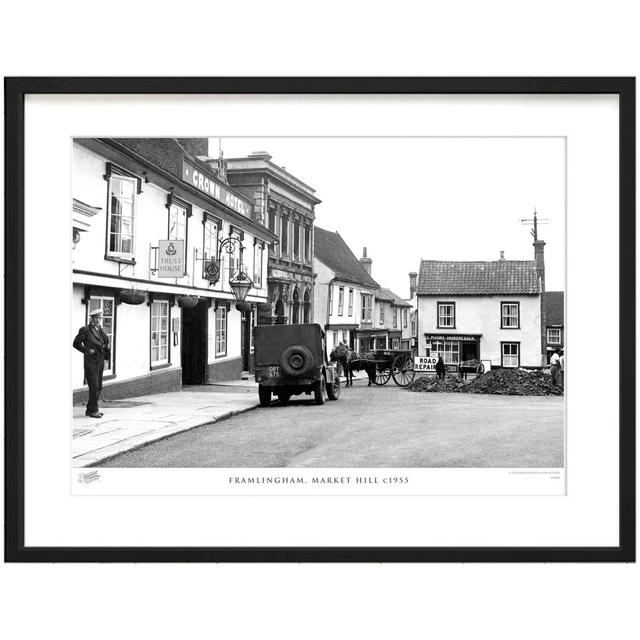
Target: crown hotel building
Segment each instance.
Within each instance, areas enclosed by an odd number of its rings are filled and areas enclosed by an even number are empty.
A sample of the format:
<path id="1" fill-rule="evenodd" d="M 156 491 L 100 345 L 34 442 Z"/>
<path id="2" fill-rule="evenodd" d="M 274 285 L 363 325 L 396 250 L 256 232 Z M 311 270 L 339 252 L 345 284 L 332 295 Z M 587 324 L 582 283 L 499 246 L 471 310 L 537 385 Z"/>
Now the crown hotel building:
<path id="1" fill-rule="evenodd" d="M 267 274 L 270 247 L 281 239 L 263 224 L 263 211 L 256 213 L 254 199 L 229 184 L 220 165 L 208 158 L 206 139 L 109 139 L 85 138 L 73 140 L 72 216 L 73 220 L 73 305 L 69 344 L 92 310 L 100 308 L 103 314 L 103 327 L 111 342 L 111 359 L 105 363 L 103 398 L 117 398 L 177 389 L 183 384 L 197 384 L 235 378 L 252 367 L 252 328 L 258 320 L 258 309 L 268 308 L 274 296 L 268 287 Z M 74 351 L 72 371 L 74 402 L 84 402 L 87 394 L 81 356 Z M 241 274 L 251 283 L 244 302 L 239 302 L 231 286 Z M 303 236 L 301 231 L 295 255 L 287 244 L 292 267 L 302 270 L 306 261 L 294 262 Z M 284 299 L 292 300 L 292 291 L 288 289 Z M 307 291 L 301 280 L 300 295 Z"/>

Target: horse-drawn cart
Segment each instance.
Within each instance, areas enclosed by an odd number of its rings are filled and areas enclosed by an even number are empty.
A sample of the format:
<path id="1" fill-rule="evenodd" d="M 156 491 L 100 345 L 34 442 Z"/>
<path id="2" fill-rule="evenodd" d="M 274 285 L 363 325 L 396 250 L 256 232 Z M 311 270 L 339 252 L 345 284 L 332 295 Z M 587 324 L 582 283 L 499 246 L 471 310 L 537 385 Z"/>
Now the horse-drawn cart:
<path id="1" fill-rule="evenodd" d="M 404 387 L 413 381 L 415 376 L 413 355 L 411 351 L 405 350 L 372 350 L 367 358 L 375 365 L 375 378 L 371 378 L 375 385 L 385 385 L 392 377 L 396 385 Z"/>

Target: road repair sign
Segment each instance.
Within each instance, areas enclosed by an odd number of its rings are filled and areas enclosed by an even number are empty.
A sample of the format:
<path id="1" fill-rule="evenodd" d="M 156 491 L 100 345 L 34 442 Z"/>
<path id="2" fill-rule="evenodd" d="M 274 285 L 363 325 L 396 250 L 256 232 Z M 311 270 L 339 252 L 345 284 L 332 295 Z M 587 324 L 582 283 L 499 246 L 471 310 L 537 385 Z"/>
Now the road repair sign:
<path id="1" fill-rule="evenodd" d="M 437 362 L 437 357 L 427 356 L 421 357 L 415 357 L 414 362 L 414 370 L 417 372 L 435 372 L 435 366 Z"/>

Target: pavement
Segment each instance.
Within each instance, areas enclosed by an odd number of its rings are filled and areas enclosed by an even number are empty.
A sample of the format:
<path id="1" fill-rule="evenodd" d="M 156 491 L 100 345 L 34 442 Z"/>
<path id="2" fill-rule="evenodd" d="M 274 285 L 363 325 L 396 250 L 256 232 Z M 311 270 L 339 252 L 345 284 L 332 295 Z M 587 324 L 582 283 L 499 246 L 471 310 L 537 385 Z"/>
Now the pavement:
<path id="1" fill-rule="evenodd" d="M 234 380 L 208 385 L 186 387 L 180 391 L 133 397 L 125 399 L 100 402 L 100 411 L 105 415 L 100 419 L 86 417 L 84 404 L 73 406 L 73 424 L 72 455 L 74 467 L 84 467 L 92 465 L 119 454 L 165 438 L 177 433 L 223 420 L 239 413 L 251 410 L 259 406 L 257 384 L 252 380 Z"/>
<path id="2" fill-rule="evenodd" d="M 237 414 L 257 408 L 259 404 L 257 384 L 253 379 L 245 380 L 231 380 L 206 385 L 188 386 L 179 391 L 140 396 L 120 400 L 100 401 L 100 411 L 104 414 L 101 419 L 86 417 L 84 404 L 73 406 L 72 467 L 87 467 L 101 462 L 109 458 L 184 431 L 221 421 Z"/>

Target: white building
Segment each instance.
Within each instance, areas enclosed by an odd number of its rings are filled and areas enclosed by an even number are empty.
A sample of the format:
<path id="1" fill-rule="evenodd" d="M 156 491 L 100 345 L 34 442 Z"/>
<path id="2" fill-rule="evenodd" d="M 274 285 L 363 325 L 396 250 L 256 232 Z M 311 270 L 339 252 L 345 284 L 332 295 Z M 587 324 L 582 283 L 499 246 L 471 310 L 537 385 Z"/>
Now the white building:
<path id="1" fill-rule="evenodd" d="M 364 347 L 361 341 L 363 332 L 367 337 L 366 349 L 368 349 L 368 336 L 373 325 L 374 298 L 379 286 L 372 278 L 337 232 L 331 232 L 315 226 L 314 235 L 314 270 L 316 275 L 314 289 L 314 310 L 313 321 L 323 327 L 327 333 L 327 345 L 330 350 L 343 339 L 352 350 L 359 351 Z"/>
<path id="2" fill-rule="evenodd" d="M 256 305 L 267 301 L 267 274 L 268 246 L 278 238 L 254 218 L 253 203 L 217 177 L 198 157 L 197 141 L 168 139 L 75 139 L 73 151 L 73 304 L 70 343 L 80 326 L 87 324 L 89 311 L 99 306 L 103 312 L 103 326 L 111 341 L 111 360 L 106 363 L 103 396 L 113 398 L 176 389 L 183 385 L 234 378 L 251 366 L 251 326 L 256 322 Z M 86 396 L 82 356 L 74 351 L 73 366 L 74 402 L 81 402 Z M 250 277 L 253 284 L 239 310 L 229 282 L 242 271 Z M 235 240 L 220 246 L 231 235 Z"/>
<path id="3" fill-rule="evenodd" d="M 375 339 L 375 343 L 372 348 L 382 349 L 407 350 L 411 349 L 410 319 L 411 304 L 401 298 L 391 290 L 386 288 L 380 288 L 376 294 L 375 299 L 375 311 L 374 322 L 378 336 Z"/>
<path id="4" fill-rule="evenodd" d="M 514 261 L 502 259 L 491 262 L 448 262 L 428 260 L 421 260 L 417 289 L 417 327 L 418 355 L 442 355 L 446 364 L 456 364 L 472 358 L 490 362 L 492 367 L 540 367 L 543 363 L 541 332 L 541 294 L 544 269 L 543 255 L 536 252 L 536 261 Z"/>

